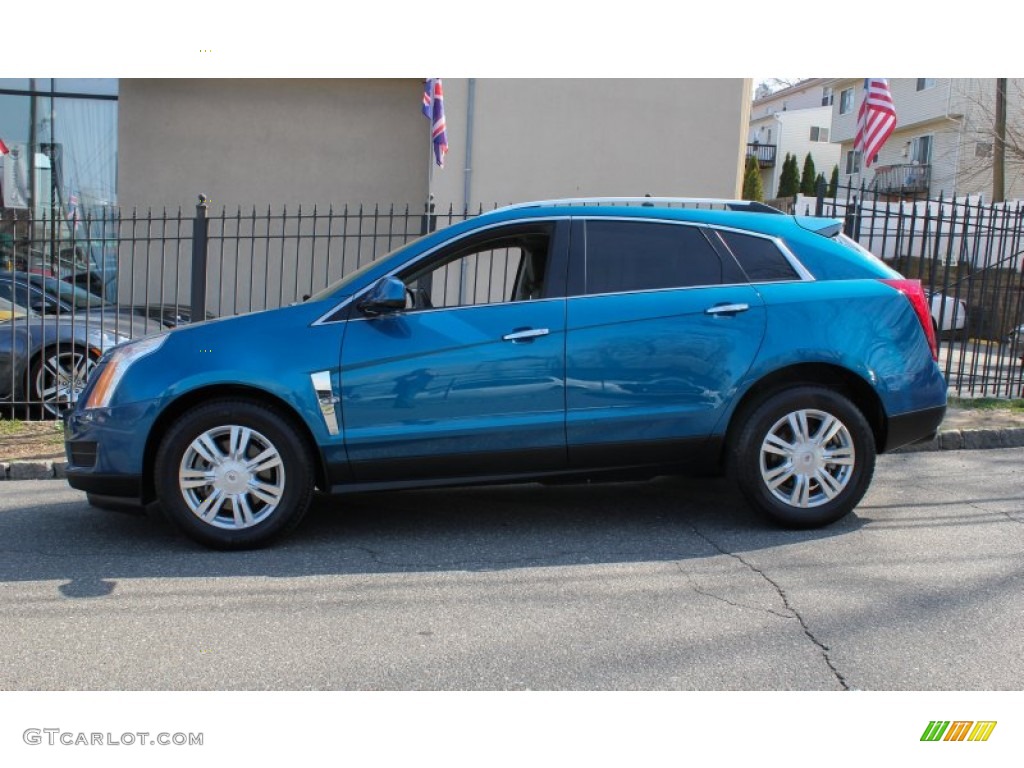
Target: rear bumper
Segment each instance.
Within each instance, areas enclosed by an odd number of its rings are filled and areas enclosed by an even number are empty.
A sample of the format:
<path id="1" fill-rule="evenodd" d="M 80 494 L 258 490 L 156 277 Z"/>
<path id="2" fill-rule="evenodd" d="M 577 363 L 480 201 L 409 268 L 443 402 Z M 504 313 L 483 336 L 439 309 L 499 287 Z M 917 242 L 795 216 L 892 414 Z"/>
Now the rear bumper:
<path id="1" fill-rule="evenodd" d="M 906 445 L 929 440 L 935 437 L 946 412 L 946 406 L 944 405 L 889 417 L 885 446 L 881 447 L 880 452 L 888 452 Z"/>

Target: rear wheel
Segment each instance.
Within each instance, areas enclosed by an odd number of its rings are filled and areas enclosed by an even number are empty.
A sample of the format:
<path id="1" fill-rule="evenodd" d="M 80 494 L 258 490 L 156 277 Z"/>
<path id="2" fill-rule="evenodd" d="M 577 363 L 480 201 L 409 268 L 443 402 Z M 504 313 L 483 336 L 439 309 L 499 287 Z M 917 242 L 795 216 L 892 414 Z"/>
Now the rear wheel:
<path id="1" fill-rule="evenodd" d="M 773 394 L 749 411 L 730 449 L 730 469 L 744 495 L 755 508 L 776 522 L 793 528 L 813 528 L 834 522 L 852 511 L 867 490 L 874 470 L 876 451 L 873 433 L 862 413 L 843 395 L 822 387 L 804 386 Z"/>
<path id="2" fill-rule="evenodd" d="M 294 529 L 310 506 L 314 483 L 311 452 L 290 421 L 274 408 L 250 401 L 219 400 L 188 411 L 171 426 L 162 441 L 155 462 L 155 480 L 161 506 L 168 518 L 188 536 L 206 545 L 222 549 L 257 548 Z"/>

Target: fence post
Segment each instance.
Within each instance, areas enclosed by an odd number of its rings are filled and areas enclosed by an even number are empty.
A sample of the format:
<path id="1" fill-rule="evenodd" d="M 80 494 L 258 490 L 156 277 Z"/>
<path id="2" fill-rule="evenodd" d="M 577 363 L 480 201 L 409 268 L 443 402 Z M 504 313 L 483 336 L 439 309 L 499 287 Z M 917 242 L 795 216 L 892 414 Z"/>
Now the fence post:
<path id="1" fill-rule="evenodd" d="M 859 241 L 860 233 L 860 227 L 861 205 L 860 198 L 854 196 L 852 203 L 852 207 L 848 207 L 845 215 L 844 226 L 844 233 L 852 239 Z"/>
<path id="2" fill-rule="evenodd" d="M 424 207 L 424 213 L 421 217 L 420 235 L 424 235 L 436 231 L 436 220 L 434 198 L 432 193 Z"/>
<path id="3" fill-rule="evenodd" d="M 201 322 L 206 316 L 206 293 L 208 225 L 207 210 L 207 197 L 200 193 L 193 225 L 191 272 L 191 314 L 192 322 Z"/>
<path id="4" fill-rule="evenodd" d="M 815 217 L 822 217 L 824 213 L 824 201 L 826 190 L 826 183 L 823 176 L 818 179 L 816 190 L 816 194 Z"/>
<path id="5" fill-rule="evenodd" d="M 427 201 L 424 206 L 424 213 L 421 217 L 420 236 L 436 231 L 436 220 L 434 198 L 432 194 L 430 194 Z M 417 289 L 423 295 L 429 296 L 432 288 L 432 276 L 428 274 L 420 277 L 417 281 Z"/>

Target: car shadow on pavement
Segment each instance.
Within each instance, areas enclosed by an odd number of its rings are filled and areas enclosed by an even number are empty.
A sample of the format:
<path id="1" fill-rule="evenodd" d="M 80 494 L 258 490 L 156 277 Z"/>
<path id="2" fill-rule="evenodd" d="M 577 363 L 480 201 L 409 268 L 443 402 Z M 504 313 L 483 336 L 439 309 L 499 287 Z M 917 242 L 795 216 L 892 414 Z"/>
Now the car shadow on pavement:
<path id="1" fill-rule="evenodd" d="M 266 549 L 217 553 L 186 540 L 152 506 L 144 516 L 93 509 L 83 500 L 8 510 L 0 515 L 0 581 L 62 580 L 61 595 L 70 598 L 93 598 L 112 594 L 112 580 L 131 578 L 254 576 L 264 577 L 494 570 L 581 565 L 674 561 L 715 556 L 727 551 L 750 551 L 842 535 L 859 528 L 866 522 L 855 513 L 827 528 L 808 531 L 782 530 L 760 519 L 725 479 L 664 477 L 652 481 L 550 486 L 531 484 L 318 497 L 306 518 L 294 533 Z"/>

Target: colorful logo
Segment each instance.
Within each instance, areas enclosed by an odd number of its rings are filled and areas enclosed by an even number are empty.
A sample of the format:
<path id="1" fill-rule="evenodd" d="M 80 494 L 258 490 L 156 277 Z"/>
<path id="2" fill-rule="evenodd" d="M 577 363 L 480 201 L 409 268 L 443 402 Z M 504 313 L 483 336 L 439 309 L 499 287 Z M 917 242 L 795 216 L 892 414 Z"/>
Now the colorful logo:
<path id="1" fill-rule="evenodd" d="M 987 741 L 996 726 L 997 721 L 930 721 L 920 740 L 925 741 Z"/>

